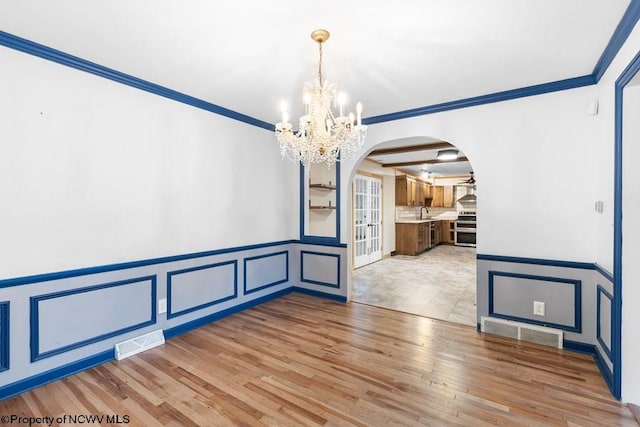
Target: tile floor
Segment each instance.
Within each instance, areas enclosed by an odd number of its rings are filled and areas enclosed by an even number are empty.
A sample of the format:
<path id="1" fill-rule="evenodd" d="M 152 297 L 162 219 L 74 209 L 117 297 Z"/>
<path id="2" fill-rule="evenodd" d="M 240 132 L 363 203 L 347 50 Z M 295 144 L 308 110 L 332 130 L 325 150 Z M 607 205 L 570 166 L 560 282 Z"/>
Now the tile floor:
<path id="1" fill-rule="evenodd" d="M 417 256 L 399 255 L 384 259 L 352 271 L 352 301 L 371 305 L 472 326 L 476 326 L 476 248 L 447 245 L 439 245 L 434 248 Z"/>

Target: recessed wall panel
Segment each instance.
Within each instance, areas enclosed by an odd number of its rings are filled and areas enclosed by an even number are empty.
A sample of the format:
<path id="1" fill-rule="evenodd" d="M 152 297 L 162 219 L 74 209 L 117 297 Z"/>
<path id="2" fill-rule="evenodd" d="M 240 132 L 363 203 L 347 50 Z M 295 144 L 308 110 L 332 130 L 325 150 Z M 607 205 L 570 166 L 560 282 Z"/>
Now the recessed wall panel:
<path id="1" fill-rule="evenodd" d="M 156 276 L 145 277 L 34 296 L 30 298 L 31 315 L 31 357 L 33 361 L 58 354 L 129 331 L 155 323 Z"/>
<path id="2" fill-rule="evenodd" d="M 167 273 L 167 290 L 168 306 L 167 317 L 171 318 L 220 303 L 237 297 L 237 260 L 199 266 Z"/>
<path id="3" fill-rule="evenodd" d="M 9 340 L 10 329 L 9 320 L 9 309 L 10 303 L 7 301 L 3 302 L 0 302 L 0 372 L 4 370 L 9 369 L 9 359 L 10 355 L 9 346 L 10 341 Z"/>
<path id="4" fill-rule="evenodd" d="M 581 280 L 557 277 L 543 276 L 506 272 L 489 271 L 489 315 L 552 327 L 574 332 L 581 332 Z M 543 302 L 545 306 L 545 312 L 544 316 L 533 315 L 533 301 Z"/>
<path id="5" fill-rule="evenodd" d="M 288 282 L 289 278 L 289 259 L 288 250 L 274 253 L 247 258 L 244 258 L 244 293 L 247 294 L 261 290 L 279 284 Z"/>
<path id="6" fill-rule="evenodd" d="M 336 254 L 306 251 L 301 251 L 301 282 L 337 288 L 340 288 L 340 255 Z"/>
<path id="7" fill-rule="evenodd" d="M 608 358 L 611 360 L 612 316 L 612 310 L 613 296 L 600 285 L 598 285 L 597 290 L 597 339 Z"/>

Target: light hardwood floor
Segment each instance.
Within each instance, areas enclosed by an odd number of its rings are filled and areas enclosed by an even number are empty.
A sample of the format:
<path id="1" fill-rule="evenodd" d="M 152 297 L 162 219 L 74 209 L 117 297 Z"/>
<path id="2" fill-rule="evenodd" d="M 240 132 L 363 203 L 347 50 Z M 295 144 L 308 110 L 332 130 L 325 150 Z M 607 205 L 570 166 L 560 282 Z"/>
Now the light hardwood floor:
<path id="1" fill-rule="evenodd" d="M 550 425 L 593 426 L 637 425 L 629 408 L 612 398 L 592 358 L 584 355 L 477 333 L 474 328 L 356 303 L 345 304 L 293 293 L 171 339 L 164 345 L 123 361 L 108 363 L 0 403 L 0 413 L 27 416 L 60 416 L 66 414 L 110 414 L 129 415 L 130 425 L 222 426 L 231 425 L 346 425 L 369 426 L 394 425 L 462 425 L 466 426 L 499 425 L 546 426 Z"/>

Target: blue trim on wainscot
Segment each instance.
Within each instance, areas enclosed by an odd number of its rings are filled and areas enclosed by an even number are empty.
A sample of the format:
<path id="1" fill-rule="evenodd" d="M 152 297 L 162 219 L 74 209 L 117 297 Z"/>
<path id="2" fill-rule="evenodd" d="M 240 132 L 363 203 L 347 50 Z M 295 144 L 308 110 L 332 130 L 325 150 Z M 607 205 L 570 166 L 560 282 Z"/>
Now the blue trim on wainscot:
<path id="1" fill-rule="evenodd" d="M 611 371 L 603 359 L 595 345 L 582 343 L 568 340 L 564 340 L 563 347 L 566 350 L 587 354 L 592 356 L 610 390 L 613 390 L 613 377 Z"/>
<path id="2" fill-rule="evenodd" d="M 114 350 L 111 349 L 53 369 L 0 387 L 0 400 L 4 400 L 52 382 L 72 375 L 113 360 L 114 360 Z"/>
<path id="3" fill-rule="evenodd" d="M 597 291 L 596 308 L 597 306 L 596 321 L 597 327 L 596 338 L 598 342 L 604 351 L 607 357 L 612 361 L 612 354 L 611 350 L 607 344 L 603 340 L 601 336 L 601 299 L 603 295 L 610 300 L 611 304 L 611 308 L 613 309 L 613 296 L 608 292 L 602 286 L 598 284 L 597 287 Z M 613 324 L 611 321 L 610 326 L 610 338 L 613 334 Z"/>
<path id="4" fill-rule="evenodd" d="M 257 244 L 213 250 L 180 255 L 171 256 L 121 263 L 57 272 L 23 277 L 0 280 L 0 288 L 23 285 L 86 275 L 95 274 L 139 267 L 205 257 L 269 247 L 286 245 L 294 243 L 300 243 L 300 240 L 287 240 L 274 242 Z"/>
<path id="5" fill-rule="evenodd" d="M 583 343 L 575 341 L 568 340 L 564 339 L 563 342 L 563 349 L 585 354 L 593 355 L 597 354 L 597 350 L 595 346 L 596 345 Z"/>
<path id="6" fill-rule="evenodd" d="M 185 104 L 220 115 L 271 131 L 275 130 L 275 125 L 223 107 L 150 82 L 60 51 L 5 32 L 0 31 L 0 44 L 10 48 L 86 72 L 144 91 L 151 93 Z"/>
<path id="7" fill-rule="evenodd" d="M 335 288 L 340 288 L 340 261 L 341 255 L 339 254 L 317 252 L 315 251 L 304 251 L 304 250 L 300 252 L 300 281 L 306 283 L 330 287 Z M 337 272 L 336 283 L 332 283 L 313 280 L 305 279 L 304 276 L 304 254 L 319 256 L 334 257 L 337 261 Z"/>
<path id="8" fill-rule="evenodd" d="M 613 283 L 614 279 L 613 274 L 611 273 L 603 267 L 596 263 L 594 265 L 595 270 L 598 272 L 610 282 Z"/>
<path id="9" fill-rule="evenodd" d="M 476 260 L 483 260 L 503 262 L 514 263 L 519 263 L 550 266 L 569 268 L 586 269 L 592 270 L 596 268 L 593 263 L 582 262 L 564 261 L 544 259 L 506 256 L 483 254 L 476 254 Z"/>
<path id="10" fill-rule="evenodd" d="M 164 334 L 166 339 L 169 339 L 223 318 L 263 303 L 290 293 L 293 288 L 287 288 L 273 293 L 229 308 L 194 320 L 171 328 L 165 329 Z"/>
<path id="11" fill-rule="evenodd" d="M 613 394 L 621 400 L 622 376 L 622 288 L 622 241 L 623 235 L 622 224 L 623 170 L 623 94 L 625 86 L 633 79 L 640 70 L 640 51 L 620 75 L 615 84 L 614 136 L 614 229 L 613 260 L 613 292 L 612 325 L 613 329 L 611 338 L 612 342 L 613 368 Z M 636 0 L 634 8 L 639 2 Z"/>
<path id="12" fill-rule="evenodd" d="M 297 287 L 292 287 L 292 291 L 312 296 L 323 298 L 340 302 L 347 302 L 347 298 L 344 296 L 327 293 L 309 289 L 304 288 L 295 286 Z"/>
<path id="13" fill-rule="evenodd" d="M 582 281 L 575 279 L 571 279 L 556 277 L 497 271 L 488 271 L 488 283 L 489 315 L 500 318 L 556 328 L 572 332 L 582 333 L 582 309 L 581 289 Z M 521 279 L 544 281 L 573 285 L 574 287 L 574 325 L 566 325 L 540 321 L 534 319 L 503 314 L 494 312 L 494 276 L 511 277 Z"/>
<path id="14" fill-rule="evenodd" d="M 157 279 L 155 275 L 150 275 L 121 281 L 57 292 L 30 297 L 30 342 L 31 362 L 33 362 L 50 357 L 119 335 L 152 325 L 156 323 L 156 302 L 157 288 L 156 283 Z M 151 291 L 150 302 L 151 308 L 149 320 L 110 332 L 86 339 L 50 350 L 41 353 L 39 349 L 39 302 L 46 300 L 64 297 L 77 294 L 91 292 L 108 288 L 130 285 L 136 283 L 143 283 L 148 281 L 151 283 Z"/>
<path id="15" fill-rule="evenodd" d="M 10 365 L 10 301 L 5 301 L 0 303 L 0 372 L 9 369 Z"/>
<path id="16" fill-rule="evenodd" d="M 237 260 L 232 260 L 223 262 L 215 263 L 167 272 L 167 319 L 170 319 L 212 306 L 220 303 L 234 299 L 238 297 L 238 275 Z M 190 273 L 190 272 L 221 267 L 227 265 L 233 265 L 234 273 L 233 294 L 207 302 L 175 312 L 172 311 L 172 304 L 173 284 L 172 280 L 173 276 Z"/>
<path id="17" fill-rule="evenodd" d="M 640 17 L 640 0 L 632 0 L 624 14 L 609 42 L 594 68 L 593 74 L 596 84 L 602 77 L 621 48 L 625 42 L 638 21 Z"/>
<path id="18" fill-rule="evenodd" d="M 289 281 L 289 251 L 281 251 L 268 254 L 264 254 L 256 256 L 244 258 L 243 261 L 243 294 L 245 295 L 249 294 L 280 284 L 285 283 Z M 285 258 L 285 277 L 279 280 L 269 283 L 258 286 L 258 287 L 247 290 L 247 265 L 249 261 L 265 258 L 279 256 L 284 254 Z"/>

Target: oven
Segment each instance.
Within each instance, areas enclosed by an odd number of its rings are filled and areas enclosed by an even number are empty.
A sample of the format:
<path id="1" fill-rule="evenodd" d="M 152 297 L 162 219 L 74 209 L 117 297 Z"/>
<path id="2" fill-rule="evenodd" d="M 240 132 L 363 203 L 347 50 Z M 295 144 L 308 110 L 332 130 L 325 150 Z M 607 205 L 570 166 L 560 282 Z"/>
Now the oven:
<path id="1" fill-rule="evenodd" d="M 462 246 L 467 246 L 476 247 L 476 212 L 467 210 L 458 212 L 458 218 L 455 223 L 455 245 Z"/>

